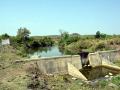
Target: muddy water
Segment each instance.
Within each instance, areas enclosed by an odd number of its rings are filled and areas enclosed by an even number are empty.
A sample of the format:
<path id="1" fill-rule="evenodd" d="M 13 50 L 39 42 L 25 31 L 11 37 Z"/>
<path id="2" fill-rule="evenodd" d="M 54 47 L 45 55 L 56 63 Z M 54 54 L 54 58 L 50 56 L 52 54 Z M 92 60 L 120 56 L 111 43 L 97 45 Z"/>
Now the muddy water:
<path id="1" fill-rule="evenodd" d="M 108 76 L 110 76 L 111 73 L 113 76 L 119 73 L 120 73 L 120 71 L 119 71 L 105 67 L 101 66 L 97 66 L 99 67 L 89 68 L 85 68 L 80 70 L 81 73 L 89 80 L 93 80 L 103 78 L 107 75 Z"/>

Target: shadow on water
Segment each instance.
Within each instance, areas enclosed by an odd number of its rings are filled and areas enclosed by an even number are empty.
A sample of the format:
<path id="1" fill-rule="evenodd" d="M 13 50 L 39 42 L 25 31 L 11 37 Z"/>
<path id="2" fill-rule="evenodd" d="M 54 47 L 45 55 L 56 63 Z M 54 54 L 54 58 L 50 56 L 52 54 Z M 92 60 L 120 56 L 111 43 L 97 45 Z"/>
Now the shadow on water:
<path id="1" fill-rule="evenodd" d="M 100 66 L 96 66 L 98 67 L 90 68 L 84 68 L 79 71 L 89 80 L 93 80 L 103 78 L 107 77 L 105 76 L 109 77 L 109 75 L 112 75 L 110 76 L 115 75 L 120 73 L 120 71 L 111 69 L 106 67 Z"/>

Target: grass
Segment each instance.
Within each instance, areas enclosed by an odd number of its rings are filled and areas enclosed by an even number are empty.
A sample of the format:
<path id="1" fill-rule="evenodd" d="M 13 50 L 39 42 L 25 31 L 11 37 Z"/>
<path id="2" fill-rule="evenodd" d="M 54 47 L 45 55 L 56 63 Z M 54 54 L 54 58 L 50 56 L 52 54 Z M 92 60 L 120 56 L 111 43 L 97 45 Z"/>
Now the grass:
<path id="1" fill-rule="evenodd" d="M 17 66 L 15 65 L 16 66 L 12 65 L 11 67 L 3 69 L 4 70 L 0 70 L 0 90 L 16 90 L 17 87 L 17 90 L 26 90 L 26 86 L 28 78 L 26 76 L 26 72 L 23 70 L 22 72 L 22 68 L 20 68 L 18 64 Z"/>

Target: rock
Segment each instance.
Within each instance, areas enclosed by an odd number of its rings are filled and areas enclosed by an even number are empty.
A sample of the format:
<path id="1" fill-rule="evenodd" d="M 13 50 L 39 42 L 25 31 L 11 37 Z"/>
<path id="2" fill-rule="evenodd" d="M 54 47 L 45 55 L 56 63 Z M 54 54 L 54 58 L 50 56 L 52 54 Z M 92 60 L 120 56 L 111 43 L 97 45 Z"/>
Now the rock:
<path id="1" fill-rule="evenodd" d="M 110 73 L 108 74 L 111 76 L 114 74 Z"/>
<path id="2" fill-rule="evenodd" d="M 104 76 L 107 78 L 110 76 L 108 75 Z"/>
<path id="3" fill-rule="evenodd" d="M 119 88 L 116 84 L 110 83 L 109 82 L 108 86 L 113 88 L 118 89 Z"/>
<path id="4" fill-rule="evenodd" d="M 73 77 L 72 80 L 77 80 L 77 78 Z"/>
<path id="5" fill-rule="evenodd" d="M 77 84 L 82 85 L 84 84 L 81 82 Z"/>
<path id="6" fill-rule="evenodd" d="M 82 81 L 86 84 L 90 84 L 92 82 L 90 81 Z"/>
<path id="7" fill-rule="evenodd" d="M 15 63 L 21 63 L 25 61 L 19 60 L 15 60 Z"/>
<path id="8" fill-rule="evenodd" d="M 87 65 L 90 66 L 92 65 Z"/>
<path id="9" fill-rule="evenodd" d="M 86 67 L 87 67 L 87 65 L 83 65 Z"/>
<path id="10" fill-rule="evenodd" d="M 52 74 L 45 74 L 48 76 L 55 76 Z"/>

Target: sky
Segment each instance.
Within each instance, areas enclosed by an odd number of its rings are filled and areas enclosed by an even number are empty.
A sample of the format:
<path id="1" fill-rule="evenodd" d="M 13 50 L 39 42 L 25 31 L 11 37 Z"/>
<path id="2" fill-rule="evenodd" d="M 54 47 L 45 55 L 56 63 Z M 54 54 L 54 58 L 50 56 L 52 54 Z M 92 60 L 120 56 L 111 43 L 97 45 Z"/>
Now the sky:
<path id="1" fill-rule="evenodd" d="M 60 34 L 60 30 L 66 31 L 70 33 L 78 33 L 82 35 L 87 34 L 95 34 L 97 30 L 98 31 L 108 34 L 120 34 L 120 0 L 0 0 L 0 35 L 6 33 L 7 33 L 10 35 L 15 35 L 17 34 L 17 30 L 21 27 L 25 27 L 30 30 L 32 36 L 33 35 L 58 35 Z"/>

